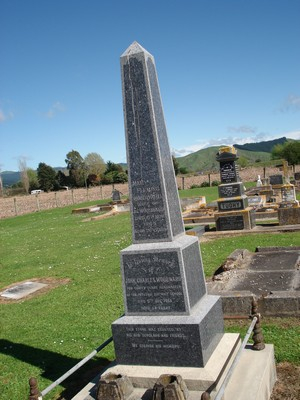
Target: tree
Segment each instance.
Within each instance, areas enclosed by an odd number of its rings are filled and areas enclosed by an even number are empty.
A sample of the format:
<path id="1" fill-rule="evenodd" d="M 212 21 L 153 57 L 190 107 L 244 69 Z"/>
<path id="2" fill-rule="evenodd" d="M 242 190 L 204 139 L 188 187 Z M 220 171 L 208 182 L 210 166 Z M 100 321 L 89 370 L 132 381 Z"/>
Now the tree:
<path id="1" fill-rule="evenodd" d="M 178 175 L 179 171 L 179 164 L 177 160 L 173 154 L 172 157 L 173 164 L 175 175 Z"/>
<path id="2" fill-rule="evenodd" d="M 49 191 L 53 189 L 57 186 L 56 175 L 56 171 L 50 166 L 44 163 L 39 163 L 37 171 L 37 174 L 40 188 L 45 191 Z"/>
<path id="3" fill-rule="evenodd" d="M 28 172 L 27 174 L 28 169 L 26 159 L 25 157 L 20 157 L 18 161 L 20 176 L 21 176 L 21 180 L 23 187 L 27 194 L 29 191 L 29 181 Z"/>
<path id="4" fill-rule="evenodd" d="M 123 172 L 123 169 L 121 165 L 111 162 L 113 161 L 108 161 L 106 165 L 106 169 L 104 173 L 105 174 L 107 174 L 114 171 L 121 172 Z"/>
<path id="5" fill-rule="evenodd" d="M 87 154 L 84 159 L 84 164 L 85 162 L 86 169 L 88 176 L 92 175 L 96 175 L 99 180 L 102 173 L 103 174 L 106 168 L 105 162 L 102 158 L 98 153 L 93 152 Z"/>
<path id="6" fill-rule="evenodd" d="M 82 157 L 78 151 L 73 150 L 68 153 L 67 153 L 65 161 L 67 165 L 67 169 L 69 170 L 69 178 L 70 184 L 71 186 L 80 187 L 84 186 L 86 178 L 86 174 L 84 161 Z"/>
<path id="7" fill-rule="evenodd" d="M 65 186 L 69 186 L 70 185 L 69 176 L 66 176 L 64 172 L 60 170 L 56 172 L 56 180 L 58 184 L 58 188 L 61 187 Z"/>
<path id="8" fill-rule="evenodd" d="M 37 173 L 36 171 L 30 168 L 28 168 L 27 173 L 29 181 L 29 191 L 34 190 L 39 188 L 39 185 Z"/>
<path id="9" fill-rule="evenodd" d="M 286 160 L 291 165 L 295 165 L 300 164 L 300 141 L 289 141 L 282 145 L 279 144 L 274 146 L 272 149 L 272 158 L 274 159 L 278 159 L 282 158 Z"/>
<path id="10" fill-rule="evenodd" d="M 101 184 L 120 183 L 124 183 L 128 181 L 128 178 L 127 173 L 124 172 L 122 166 L 118 164 L 108 161 L 106 165 L 106 169 L 102 177 L 101 178 Z"/>

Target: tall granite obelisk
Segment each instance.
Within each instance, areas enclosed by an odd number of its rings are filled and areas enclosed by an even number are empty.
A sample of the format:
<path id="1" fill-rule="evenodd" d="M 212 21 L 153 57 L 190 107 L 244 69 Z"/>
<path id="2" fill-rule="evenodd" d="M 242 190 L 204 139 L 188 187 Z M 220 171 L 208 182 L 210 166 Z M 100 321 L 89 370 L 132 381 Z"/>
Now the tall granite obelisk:
<path id="1" fill-rule="evenodd" d="M 121 252 L 121 263 L 125 309 L 125 315 L 114 322 L 112 326 L 116 357 L 118 364 L 203 367 L 219 342 L 223 334 L 223 320 L 221 300 L 218 296 L 207 295 L 201 257 L 197 238 L 185 235 L 173 166 L 166 130 L 156 71 L 153 57 L 135 41 L 121 57 L 124 110 L 131 209 L 133 244 Z"/>

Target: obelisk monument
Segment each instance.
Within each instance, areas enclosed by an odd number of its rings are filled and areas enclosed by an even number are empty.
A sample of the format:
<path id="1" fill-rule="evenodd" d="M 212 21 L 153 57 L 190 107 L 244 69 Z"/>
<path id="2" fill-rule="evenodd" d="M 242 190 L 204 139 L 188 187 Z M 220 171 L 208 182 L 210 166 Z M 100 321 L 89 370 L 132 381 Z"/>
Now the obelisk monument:
<path id="1" fill-rule="evenodd" d="M 185 234 L 181 213 L 177 187 L 167 135 L 155 65 L 153 57 L 135 41 L 121 56 L 122 83 L 131 211 L 133 244 L 121 252 L 121 264 L 125 310 L 125 315 L 113 323 L 112 327 L 117 363 L 133 365 L 178 366 L 203 367 L 213 352 L 223 335 L 223 319 L 221 298 L 207 294 L 198 239 Z"/>

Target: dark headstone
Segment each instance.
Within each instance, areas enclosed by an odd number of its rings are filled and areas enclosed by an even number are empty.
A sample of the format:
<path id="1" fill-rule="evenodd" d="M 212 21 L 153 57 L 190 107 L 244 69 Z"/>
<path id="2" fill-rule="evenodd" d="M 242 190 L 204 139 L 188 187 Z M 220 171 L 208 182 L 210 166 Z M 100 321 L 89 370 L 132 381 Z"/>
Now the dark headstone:
<path id="1" fill-rule="evenodd" d="M 271 175 L 269 178 L 270 185 L 281 185 L 285 182 L 283 180 L 283 176 L 278 174 L 276 175 Z"/>
<path id="2" fill-rule="evenodd" d="M 238 166 L 236 165 L 234 160 L 230 160 L 226 161 L 221 161 L 220 164 L 220 178 L 222 183 L 226 183 L 239 182 L 240 180 L 238 170 Z"/>
<path id="3" fill-rule="evenodd" d="M 300 180 L 300 172 L 296 172 L 294 175 L 294 179 L 297 181 Z"/>
<path id="4" fill-rule="evenodd" d="M 121 195 L 120 191 L 119 191 L 115 189 L 114 189 L 112 193 L 112 200 L 118 202 L 116 201 L 121 201 Z"/>
<path id="5" fill-rule="evenodd" d="M 221 198 L 225 198 L 236 197 L 244 195 L 244 190 L 243 183 L 241 182 L 239 183 L 232 183 L 219 185 L 218 190 L 220 199 Z"/>
<path id="6" fill-rule="evenodd" d="M 220 298 L 207 294 L 198 241 L 196 237 L 185 235 L 172 159 L 168 142 L 157 78 L 153 57 L 135 41 L 121 57 L 125 123 L 133 236 L 133 244 L 121 252 L 121 263 L 125 309 L 125 316 L 114 322 L 112 326 L 117 362 L 122 364 L 141 365 L 189 366 L 204 366 L 223 334 L 223 324 Z"/>
<path id="7" fill-rule="evenodd" d="M 235 215 L 233 216 L 227 216 L 219 217 L 217 221 L 217 230 L 223 231 L 230 230 L 243 230 L 244 228 L 244 219 L 242 215 Z"/>

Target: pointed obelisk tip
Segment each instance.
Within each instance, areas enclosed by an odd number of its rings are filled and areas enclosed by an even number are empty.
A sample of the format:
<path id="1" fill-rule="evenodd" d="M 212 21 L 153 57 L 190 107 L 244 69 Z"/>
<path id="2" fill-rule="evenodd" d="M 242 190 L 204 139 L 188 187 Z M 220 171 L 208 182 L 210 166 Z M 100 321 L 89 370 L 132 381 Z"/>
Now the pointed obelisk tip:
<path id="1" fill-rule="evenodd" d="M 150 53 L 146 50 L 136 41 L 134 41 L 125 51 L 121 56 L 122 57 L 124 57 L 139 53 L 146 53 L 150 55 Z"/>

